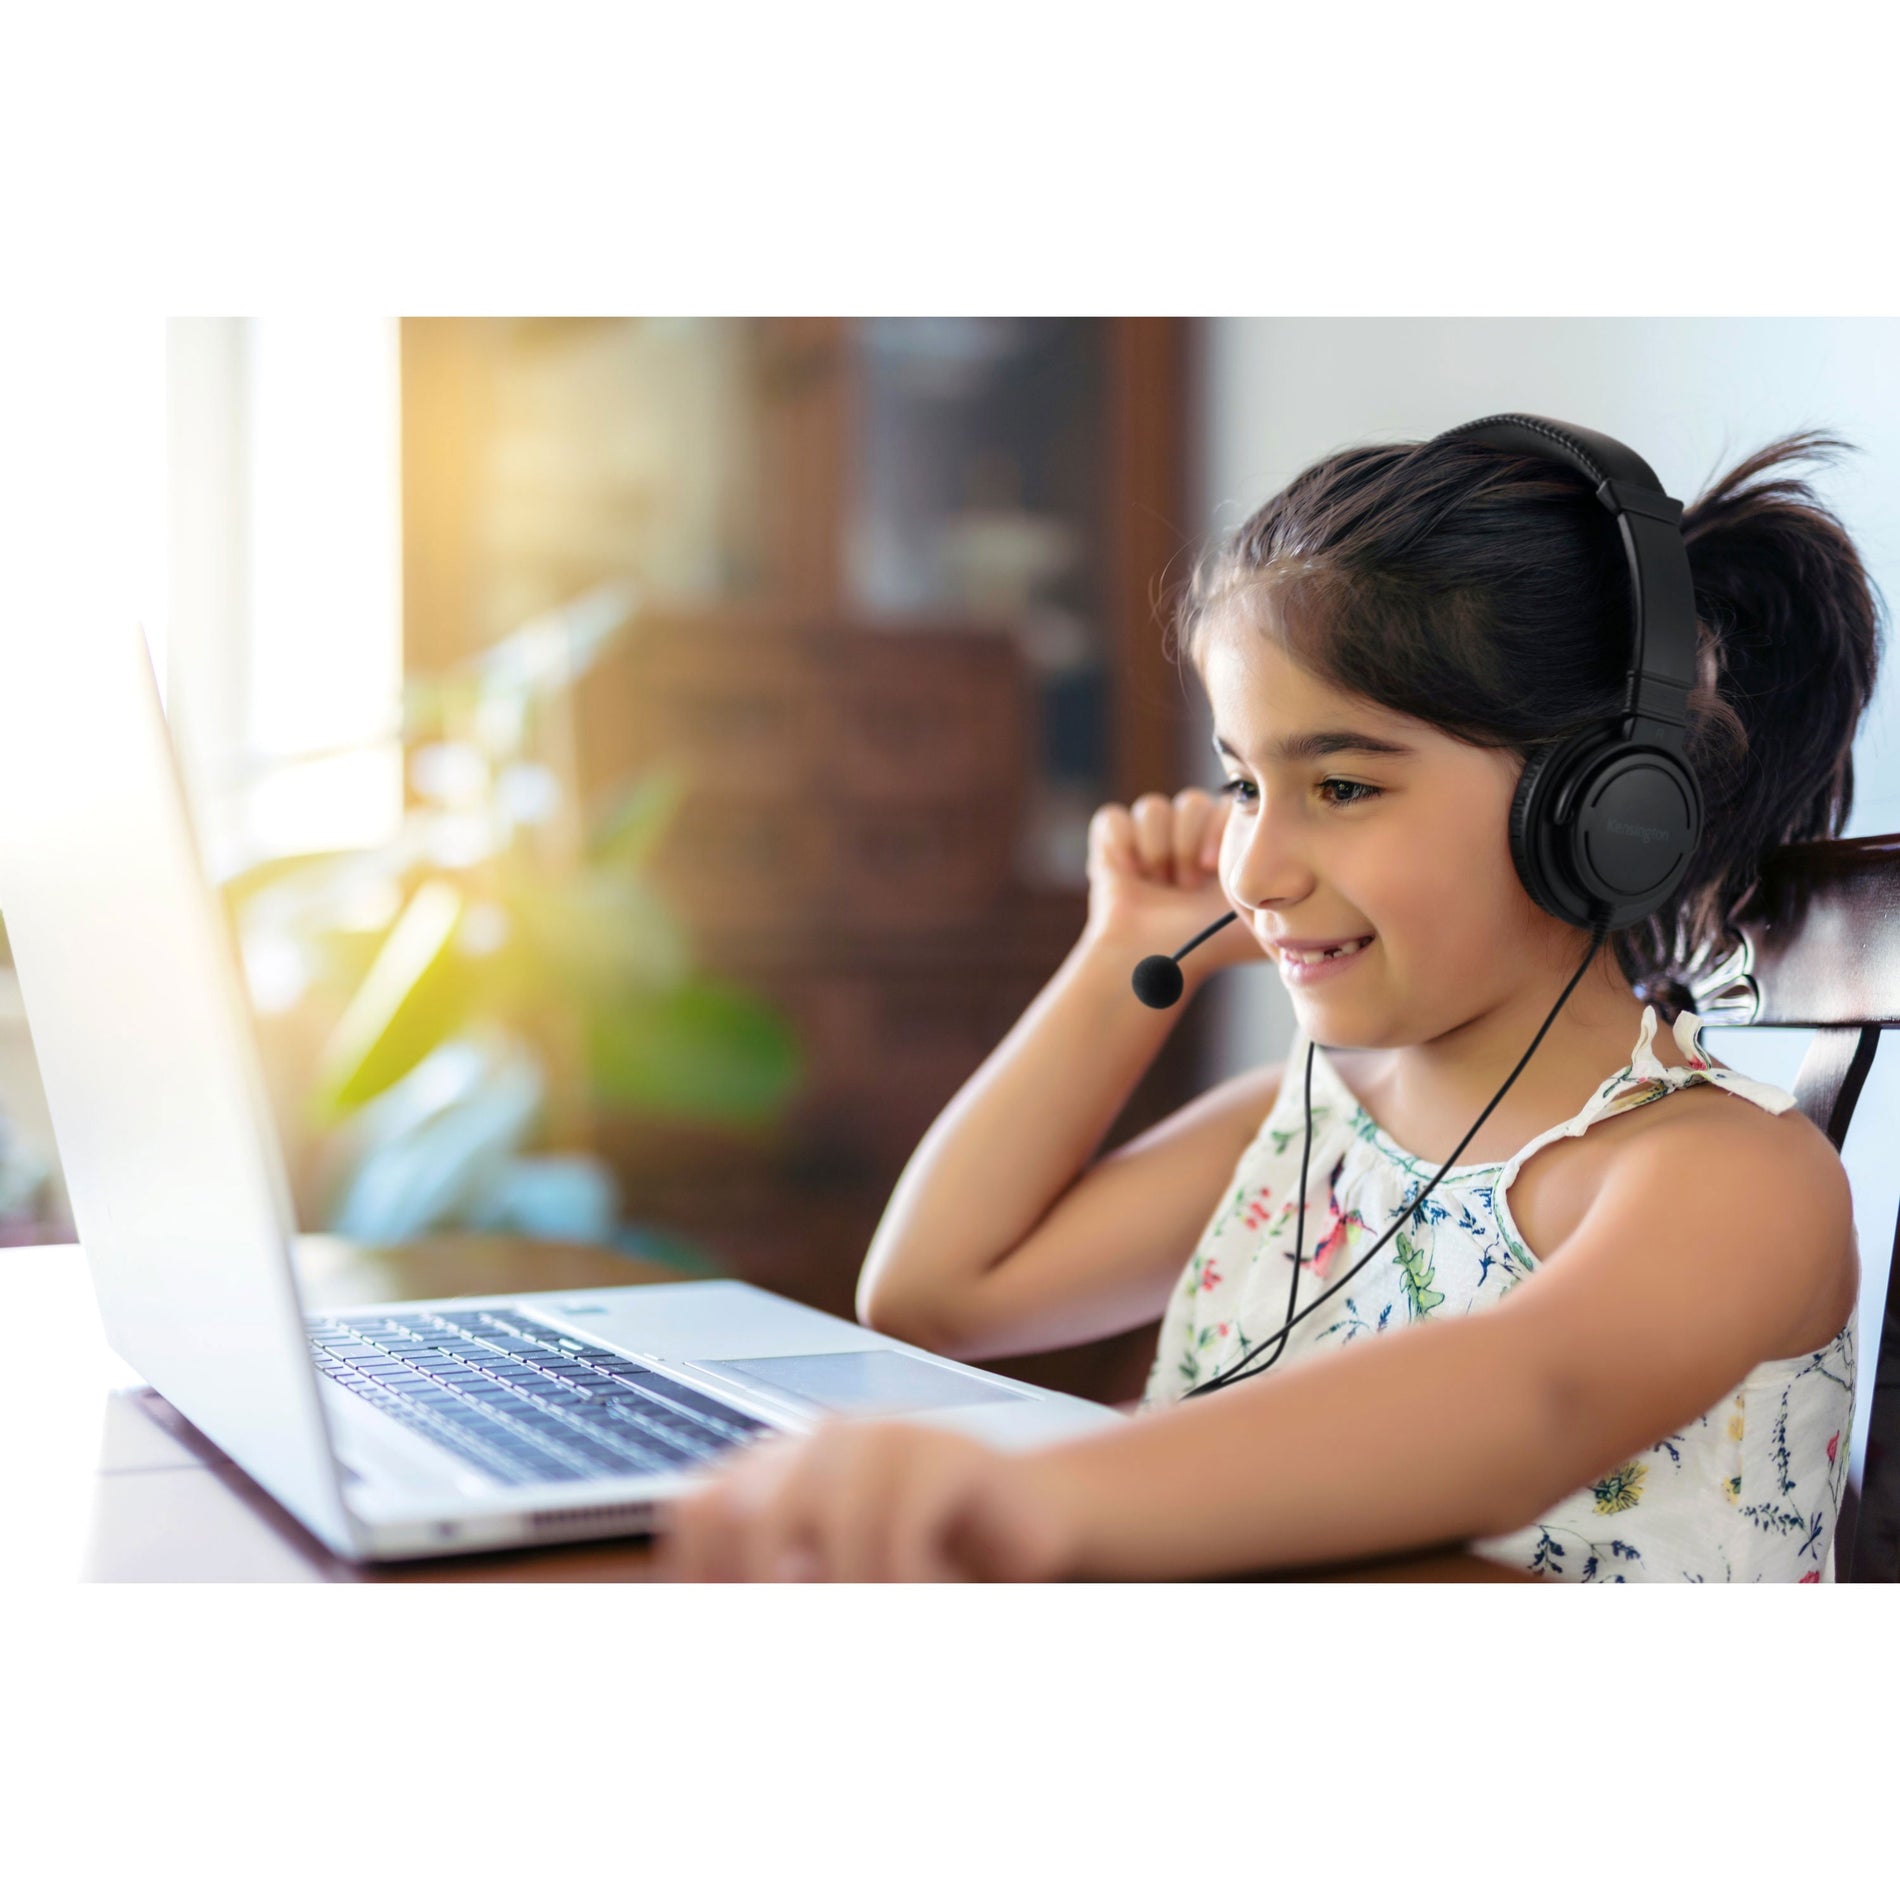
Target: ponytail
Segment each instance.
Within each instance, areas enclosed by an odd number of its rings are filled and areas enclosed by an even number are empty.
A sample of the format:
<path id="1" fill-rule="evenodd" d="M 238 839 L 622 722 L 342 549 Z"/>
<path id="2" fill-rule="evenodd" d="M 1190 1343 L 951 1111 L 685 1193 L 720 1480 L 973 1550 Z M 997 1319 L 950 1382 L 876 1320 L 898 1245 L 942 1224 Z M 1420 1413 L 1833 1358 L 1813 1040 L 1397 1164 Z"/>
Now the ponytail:
<path id="1" fill-rule="evenodd" d="M 1682 517 L 1695 594 L 1702 676 L 1692 694 L 1690 749 L 1706 794 L 1704 832 L 1674 910 L 1620 934 L 1616 951 L 1625 974 L 1644 994 L 1678 1010 L 1691 1002 L 1687 982 L 1731 948 L 1740 925 L 1766 919 L 1760 876 L 1764 857 L 1783 843 L 1840 836 L 1853 798 L 1852 741 L 1874 688 L 1885 605 L 1842 523 L 1786 465 L 1852 451 L 1850 444 L 1820 433 L 1785 435 L 1747 458 L 1698 496 Z"/>

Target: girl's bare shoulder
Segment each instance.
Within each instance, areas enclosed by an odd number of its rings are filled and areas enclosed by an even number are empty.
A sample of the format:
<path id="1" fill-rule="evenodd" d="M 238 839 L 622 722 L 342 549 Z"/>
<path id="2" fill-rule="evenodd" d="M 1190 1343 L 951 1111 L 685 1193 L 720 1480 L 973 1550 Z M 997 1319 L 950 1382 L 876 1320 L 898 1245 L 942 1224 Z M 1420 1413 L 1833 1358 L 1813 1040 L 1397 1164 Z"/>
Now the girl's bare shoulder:
<path id="1" fill-rule="evenodd" d="M 1692 1084 L 1592 1125 L 1581 1138 L 1553 1142 L 1526 1161 L 1509 1191 L 1511 1215 L 1518 1230 L 1536 1258 L 1549 1258 L 1578 1229 L 1601 1193 L 1631 1165 L 1652 1160 L 1659 1137 L 1665 1137 L 1674 1178 L 1734 1179 L 1738 1205 L 1766 1191 L 1818 1210 L 1846 1199 L 1847 1180 L 1840 1158 L 1823 1132 L 1796 1108 L 1777 1114 L 1714 1083 Z M 1794 1356 L 1827 1344 L 1852 1315 L 1858 1292 L 1858 1252 L 1850 1230 L 1845 1242 L 1830 1241 L 1824 1257 L 1807 1264 L 1815 1289 L 1810 1314 L 1779 1356 Z"/>

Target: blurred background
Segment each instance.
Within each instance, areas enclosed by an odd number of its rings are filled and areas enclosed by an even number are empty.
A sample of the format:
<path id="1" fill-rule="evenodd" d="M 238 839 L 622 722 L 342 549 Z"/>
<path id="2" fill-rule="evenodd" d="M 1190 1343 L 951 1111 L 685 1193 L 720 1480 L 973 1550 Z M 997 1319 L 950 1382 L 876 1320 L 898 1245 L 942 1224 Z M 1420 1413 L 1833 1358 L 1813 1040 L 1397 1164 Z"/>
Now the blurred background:
<path id="1" fill-rule="evenodd" d="M 1205 536 L 1233 525 L 1312 459 L 1353 441 L 1422 436 L 1493 409 L 1532 409 L 1627 439 L 1683 500 L 1774 433 L 1825 426 L 1862 452 L 1816 477 L 1892 598 L 1900 598 L 1900 323 L 1884 319 L 381 319 L 182 318 L 154 327 L 126 440 L 154 521 L 142 610 L 187 789 L 248 982 L 301 1227 L 380 1247 L 452 1246 L 475 1234 L 584 1242 L 686 1273 L 730 1273 L 842 1314 L 894 1181 L 930 1122 L 1032 1000 L 1083 926 L 1085 826 L 1100 802 L 1218 780 L 1200 690 L 1164 650 L 1165 608 Z M 1293 1019 L 1275 975 L 1239 970 L 1198 997 L 1106 1139 L 1112 1147 L 1215 1081 L 1283 1051 Z M 72 1237 L 21 1004 L 0 936 L 0 1244 Z M 1883 1056 L 1847 1143 L 1868 1254 L 1864 1312 L 1879 1313 L 1896 1180 L 1886 1155 L 1900 1091 Z M 1859 747 L 1853 833 L 1900 832 L 1891 673 Z M 1149 1350 L 1146 1334 L 1011 1369 L 1101 1393 L 1132 1390 Z M 1800 1062 L 1801 1032 L 1712 1031 L 1721 1058 L 1784 1085 Z"/>
<path id="2" fill-rule="evenodd" d="M 1182 780 L 1192 715 L 1163 643 L 1156 596 L 1190 526 L 1191 326 L 1171 320 L 264 319 L 174 319 L 151 353 L 147 413 L 128 422 L 164 523 L 143 612 L 187 789 L 247 978 L 301 1227 L 387 1248 L 480 1234 L 586 1242 L 687 1272 L 731 1274 L 844 1313 L 895 1178 L 931 1121 L 1032 1000 L 1083 927 L 1085 827 L 1099 802 Z M 12 972 L 0 997 L 5 1238 L 60 1239 L 71 1231 Z M 1114 1134 L 1122 1140 L 1191 1092 L 1207 1043 L 1193 1010 Z"/>

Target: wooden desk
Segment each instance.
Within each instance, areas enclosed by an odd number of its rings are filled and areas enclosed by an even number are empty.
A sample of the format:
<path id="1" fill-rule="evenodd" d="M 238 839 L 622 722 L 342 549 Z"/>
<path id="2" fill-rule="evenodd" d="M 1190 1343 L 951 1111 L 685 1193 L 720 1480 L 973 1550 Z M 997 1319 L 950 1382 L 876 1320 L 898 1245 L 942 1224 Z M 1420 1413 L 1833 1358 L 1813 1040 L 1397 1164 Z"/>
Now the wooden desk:
<path id="1" fill-rule="evenodd" d="M 521 1582 L 645 1580 L 654 1561 L 646 1540 L 627 1539 L 381 1566 L 354 1566 L 333 1556 L 105 1347 L 80 1249 L 60 1246 L 0 1251 L 9 1320 L 36 1348 L 16 1355 L 0 1391 L 0 1431 L 30 1455 L 11 1459 L 9 1515 L 15 1527 L 11 1573 L 49 1580 L 208 1582 L 268 1581 Z M 656 1283 L 678 1277 L 671 1269 L 599 1249 L 472 1236 L 390 1251 L 361 1250 L 321 1236 L 300 1242 L 299 1256 L 310 1302 L 323 1305 L 597 1285 Z M 1535 1581 L 1461 1550 L 1451 1549 L 1289 1575 L 1285 1581 Z"/>

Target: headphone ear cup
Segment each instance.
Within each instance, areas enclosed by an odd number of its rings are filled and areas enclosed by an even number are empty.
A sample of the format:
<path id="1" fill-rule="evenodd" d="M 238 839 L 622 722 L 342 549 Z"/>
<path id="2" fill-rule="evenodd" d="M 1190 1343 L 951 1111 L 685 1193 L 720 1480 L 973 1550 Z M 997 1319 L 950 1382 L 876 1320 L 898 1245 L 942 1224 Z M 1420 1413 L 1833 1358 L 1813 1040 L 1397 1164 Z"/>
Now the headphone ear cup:
<path id="1" fill-rule="evenodd" d="M 1538 832 L 1547 826 L 1547 815 L 1554 798 L 1556 773 L 1552 769 L 1564 748 L 1553 741 L 1534 751 L 1525 763 L 1516 788 L 1509 820 L 1509 842 L 1514 867 L 1527 892 L 1540 907 L 1567 922 L 1578 922 L 1573 911 L 1554 890 L 1543 869 L 1544 852 L 1538 849 Z"/>
<path id="2" fill-rule="evenodd" d="M 1535 903 L 1562 921 L 1586 930 L 1601 921 L 1620 929 L 1660 909 L 1676 889 L 1701 828 L 1701 794 L 1691 766 L 1678 753 L 1651 745 L 1633 746 L 1613 733 L 1587 730 L 1570 739 L 1548 743 L 1526 763 L 1512 801 L 1509 844 L 1517 874 Z M 1553 816 L 1574 791 L 1574 805 L 1560 829 Z"/>

